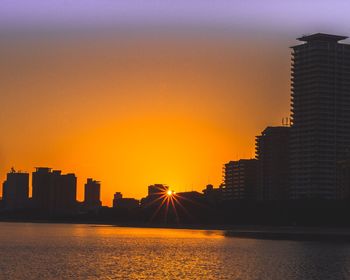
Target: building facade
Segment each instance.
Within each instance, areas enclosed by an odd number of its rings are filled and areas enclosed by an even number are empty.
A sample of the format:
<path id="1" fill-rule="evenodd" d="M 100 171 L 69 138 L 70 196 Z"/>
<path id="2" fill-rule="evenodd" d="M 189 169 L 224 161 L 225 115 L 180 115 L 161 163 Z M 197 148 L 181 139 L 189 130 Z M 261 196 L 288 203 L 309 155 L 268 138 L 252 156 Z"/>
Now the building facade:
<path id="1" fill-rule="evenodd" d="M 298 39 L 304 43 L 292 47 L 291 109 L 291 118 L 292 122 L 290 144 L 290 157 L 291 199 L 337 199 L 337 163 L 350 152 L 350 45 L 338 42 L 348 37 L 317 33 L 312 35 L 304 36 Z"/>
<path id="2" fill-rule="evenodd" d="M 7 175 L 6 179 L 3 184 L 3 200 L 4 206 L 6 210 L 13 210 L 25 208 L 28 206 L 29 196 L 29 173 L 17 172 L 13 169 L 11 170 Z"/>
<path id="3" fill-rule="evenodd" d="M 267 127 L 260 135 L 256 137 L 256 158 L 258 161 L 258 180 L 257 199 L 262 200 L 284 200 L 288 199 L 289 189 L 289 141 L 290 127 L 286 126 L 279 126 L 277 127 Z"/>
<path id="4" fill-rule="evenodd" d="M 122 194 L 120 192 L 116 192 L 114 195 L 113 204 L 113 208 L 127 209 L 129 210 L 138 208 L 140 203 L 139 200 L 132 198 L 123 198 Z"/>
<path id="5" fill-rule="evenodd" d="M 35 208 L 45 211 L 49 211 L 51 202 L 54 195 L 53 192 L 53 188 L 51 183 L 52 179 L 52 169 L 45 167 L 37 167 L 35 172 L 32 173 L 32 198 L 33 204 Z"/>
<path id="6" fill-rule="evenodd" d="M 349 200 L 350 198 L 350 159 L 345 159 L 343 160 L 338 162 L 337 175 L 337 199 L 342 200 L 346 199 Z"/>
<path id="7" fill-rule="evenodd" d="M 76 176 L 72 173 L 66 174 L 61 174 L 61 171 L 55 169 L 52 173 L 52 180 L 54 196 L 53 203 L 54 201 L 53 212 L 57 214 L 69 214 L 74 212 L 76 206 L 77 180 Z"/>
<path id="8" fill-rule="evenodd" d="M 258 182 L 257 176 L 258 174 L 258 163 L 256 159 L 241 159 L 237 161 L 230 161 L 224 165 L 224 188 L 222 189 L 223 195 L 223 200 L 252 200 L 256 199 L 257 186 Z"/>
<path id="9" fill-rule="evenodd" d="M 210 184 L 209 183 L 203 191 L 204 197 L 210 204 L 218 204 L 222 201 L 223 197 L 223 186 L 221 185 L 220 184 L 219 188 L 214 188 L 214 186 Z"/>
<path id="10" fill-rule="evenodd" d="M 88 178 L 86 183 L 84 187 L 84 205 L 87 209 L 92 210 L 98 209 L 102 204 L 100 198 L 101 185 L 99 181 L 93 180 L 92 178 Z"/>
<path id="11" fill-rule="evenodd" d="M 39 209 L 43 215 L 69 215 L 74 213 L 76 206 L 76 190 L 77 180 L 75 175 L 71 173 L 63 175 L 60 170 L 52 170 L 51 168 L 43 167 L 38 167 L 32 175 L 32 197 L 34 208 Z"/>

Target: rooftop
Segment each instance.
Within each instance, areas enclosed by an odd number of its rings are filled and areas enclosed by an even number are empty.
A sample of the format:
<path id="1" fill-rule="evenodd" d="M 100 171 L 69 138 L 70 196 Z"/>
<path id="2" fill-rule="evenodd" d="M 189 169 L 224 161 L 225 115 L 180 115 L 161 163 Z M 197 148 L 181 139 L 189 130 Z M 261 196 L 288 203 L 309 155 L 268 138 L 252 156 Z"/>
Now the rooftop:
<path id="1" fill-rule="evenodd" d="M 301 36 L 303 37 L 297 38 L 300 41 L 308 42 L 315 41 L 321 41 L 336 42 L 347 39 L 348 37 L 346 36 L 336 35 L 321 33 L 314 33 L 316 34 L 306 35 Z"/>

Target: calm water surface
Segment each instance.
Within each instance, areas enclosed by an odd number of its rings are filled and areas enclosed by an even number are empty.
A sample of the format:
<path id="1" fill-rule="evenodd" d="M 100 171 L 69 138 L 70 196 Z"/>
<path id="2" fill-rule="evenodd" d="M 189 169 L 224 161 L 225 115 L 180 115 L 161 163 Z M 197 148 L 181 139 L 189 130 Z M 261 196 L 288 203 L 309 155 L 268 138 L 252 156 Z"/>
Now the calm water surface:
<path id="1" fill-rule="evenodd" d="M 0 223 L 0 279 L 243 279 L 350 279 L 350 245 L 309 242 L 253 240 L 224 237 L 222 232 L 218 231 L 130 228 L 121 228 L 109 226 L 76 225 L 67 224 Z"/>

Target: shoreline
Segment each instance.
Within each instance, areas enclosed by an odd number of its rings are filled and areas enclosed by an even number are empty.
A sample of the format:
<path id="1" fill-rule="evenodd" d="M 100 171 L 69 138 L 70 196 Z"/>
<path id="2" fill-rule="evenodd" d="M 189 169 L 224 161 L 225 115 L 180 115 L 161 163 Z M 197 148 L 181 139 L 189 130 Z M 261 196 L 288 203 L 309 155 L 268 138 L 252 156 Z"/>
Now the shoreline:
<path id="1" fill-rule="evenodd" d="M 263 240 L 290 241 L 328 242 L 335 243 L 350 243 L 350 228 L 348 227 L 342 228 L 302 226 L 271 226 L 249 225 L 189 225 L 159 224 L 137 223 L 115 223 L 100 221 L 79 221 L 40 219 L 0 219 L 0 223 L 21 223 L 44 224 L 72 224 L 94 226 L 100 226 L 138 228 L 163 229 L 193 230 L 214 231 L 222 231 L 224 236 L 228 238 L 237 238 Z"/>
<path id="2" fill-rule="evenodd" d="M 233 230 L 229 230 L 225 231 L 224 236 L 231 238 L 240 238 L 262 240 L 290 241 L 301 241 L 316 242 L 339 243 L 350 243 L 350 231 L 342 229 L 338 229 L 331 231 L 323 229 L 313 230 L 308 230 L 306 229 L 302 230 L 298 229 L 294 229 L 289 231 L 285 230 L 281 230 L 277 228 L 276 230 L 266 231 L 249 231 Z"/>

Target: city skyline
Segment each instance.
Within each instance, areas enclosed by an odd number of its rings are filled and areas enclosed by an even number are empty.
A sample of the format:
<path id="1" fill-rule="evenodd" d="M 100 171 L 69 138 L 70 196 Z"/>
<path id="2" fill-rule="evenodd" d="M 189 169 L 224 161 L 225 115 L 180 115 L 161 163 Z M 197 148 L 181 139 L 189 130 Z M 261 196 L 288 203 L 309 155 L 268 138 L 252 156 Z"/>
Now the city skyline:
<path id="1" fill-rule="evenodd" d="M 223 183 L 225 184 L 225 181 L 222 180 L 214 182 L 208 180 L 202 185 L 198 186 L 193 186 L 193 185 L 185 187 L 183 186 L 175 186 L 175 189 L 177 188 L 177 191 L 185 191 L 196 190 L 198 191 L 202 189 L 205 185 L 214 183 L 214 185 L 218 186 Z M 236 162 L 240 162 L 242 160 L 259 158 L 259 154 L 256 153 L 256 151 L 248 157 L 246 156 L 243 157 L 240 155 L 245 153 L 243 152 L 238 151 L 238 153 L 236 153 L 236 156 L 232 156 L 229 160 L 239 160 Z M 290 123 L 289 117 L 285 118 L 286 117 L 282 117 L 281 122 L 281 127 L 289 127 Z M 112 196 L 109 196 L 106 200 L 106 195 L 105 195 L 103 200 L 103 204 L 109 206 L 111 206 L 113 202 L 110 198 Z M 116 188 L 112 189 L 112 188 L 107 186 L 106 190 L 109 190 L 109 193 L 114 193 L 114 191 L 119 190 L 117 191 L 122 191 L 122 189 Z M 82 195 L 81 189 L 79 192 L 79 186 L 78 189 L 78 193 L 77 200 L 83 201 L 82 200 Z M 141 193 L 139 196 L 131 194 L 127 192 L 128 195 L 136 198 L 139 199 L 144 196 Z M 257 149 L 257 147 L 253 145 L 248 149 L 253 150 Z M 342 37 L 338 37 L 343 40 L 348 38 L 346 37 L 340 36 Z M 152 182 L 148 182 L 147 185 L 154 183 L 154 181 Z M 30 187 L 30 192 L 32 195 L 32 190 Z M 90 175 L 86 178 L 89 180 Z M 167 183 L 169 182 L 158 182 L 161 183 Z M 275 125 L 274 127 L 278 128 L 279 127 Z M 173 187 L 174 187 L 172 184 L 168 184 Z M 223 163 L 221 163 L 221 165 L 226 165 Z M 198 174 L 198 177 L 200 177 L 200 174 Z M 268 124 L 267 128 L 270 126 Z M 256 132 L 255 136 L 258 134 Z M 303 38 L 300 39 L 303 40 Z M 333 36 L 335 35 L 330 35 Z M 279 186 L 274 186 L 277 187 Z"/>
<path id="2" fill-rule="evenodd" d="M 242 158 L 224 163 L 224 176 L 217 190 L 221 195 L 219 200 L 226 201 L 244 200 L 251 201 L 278 201 L 312 199 L 333 199 L 343 200 L 348 198 L 350 190 L 347 172 L 349 160 L 350 126 L 348 120 L 349 115 L 348 80 L 347 75 L 350 69 L 348 56 L 350 45 L 342 42 L 349 37 L 339 35 L 320 33 L 316 33 L 296 38 L 303 43 L 292 46 L 291 61 L 291 100 L 290 117 L 282 118 L 282 126 L 267 126 L 260 134 L 255 137 L 255 157 Z M 37 208 L 44 208 L 53 213 L 62 209 L 76 208 L 77 200 L 77 180 L 74 173 L 61 176 L 61 171 L 46 167 L 37 167 L 32 177 L 32 199 Z M 16 174 L 20 175 L 22 183 L 25 173 L 21 172 L 17 173 L 13 167 L 3 184 L 4 201 L 11 205 L 18 205 L 17 201 L 22 201 L 25 197 L 29 198 L 29 176 L 25 185 L 18 186 Z M 85 207 L 94 209 L 101 207 L 101 183 L 88 177 L 84 190 L 84 201 Z M 134 205 L 136 200 L 122 199 L 122 194 L 119 190 L 114 193 L 113 208 L 117 200 L 128 201 Z M 69 201 L 65 201 L 63 197 L 70 197 Z M 56 183 L 52 185 L 51 176 Z M 40 181 L 41 187 L 36 187 Z M 48 204 L 52 206 L 39 206 Z M 205 196 L 208 190 L 203 192 Z M 47 201 L 52 200 L 51 204 Z"/>
<path id="3" fill-rule="evenodd" d="M 177 65 L 179 58 L 178 50 L 165 51 L 171 42 L 162 44 L 160 55 L 149 53 L 156 61 L 152 62 L 146 57 L 138 55 L 143 67 L 142 72 L 155 67 L 159 69 L 142 81 L 142 86 L 134 85 L 131 91 L 136 93 L 120 104 L 110 91 L 106 91 L 102 104 L 98 102 L 100 98 L 89 91 L 89 96 L 83 99 L 88 104 L 71 109 L 70 102 L 80 103 L 71 90 L 66 85 L 81 77 L 73 77 L 67 81 L 61 79 L 60 86 L 64 88 L 54 93 L 55 99 L 51 100 L 50 95 L 43 97 L 32 92 L 45 104 L 49 103 L 49 107 L 28 107 L 27 96 L 18 97 L 21 102 L 13 100 L 19 110 L 29 111 L 28 119 L 32 120 L 21 127 L 22 119 L 17 119 L 3 125 L 10 133 L 2 142 L 12 141 L 3 145 L 3 160 L 0 167 L 1 174 L 5 174 L 10 166 L 30 171 L 33 166 L 50 166 L 76 172 L 83 181 L 90 176 L 99 178 L 106 187 L 102 195 L 102 200 L 110 205 L 109 199 L 113 194 L 114 189 L 124 190 L 129 196 L 143 197 L 143 186 L 158 182 L 164 182 L 179 190 L 199 189 L 208 183 L 220 184 L 222 162 L 243 157 L 254 157 L 254 135 L 268 124 L 280 124 L 281 118 L 288 115 L 288 77 L 289 57 L 282 59 L 261 58 L 253 45 L 248 51 L 242 44 L 237 45 L 231 38 L 225 35 L 226 43 L 214 43 L 206 47 L 199 53 L 185 51 L 189 46 L 181 43 L 190 65 L 178 65 L 180 67 L 186 66 L 185 72 L 175 76 L 167 64 Z M 245 104 L 263 103 L 272 85 L 268 72 L 266 78 L 257 76 L 253 79 L 256 86 L 249 81 L 250 65 L 234 70 L 235 61 L 245 62 L 240 56 L 247 52 L 250 60 L 259 64 L 255 68 L 256 74 L 260 75 L 266 66 L 273 67 L 275 63 L 285 69 L 286 73 L 278 85 L 274 84 L 273 92 L 285 92 L 284 97 L 274 99 L 275 108 L 286 108 L 272 112 L 268 109 L 269 103 L 249 108 Z M 19 135 L 29 135 L 27 146 L 22 144 Z M 136 49 L 135 43 L 129 43 L 133 50 L 127 60 L 133 59 Z M 56 84 L 53 77 L 66 74 L 56 69 L 50 83 Z M 227 63 L 221 57 L 221 52 L 232 54 Z M 271 56 L 277 50 L 268 48 L 264 42 L 266 48 L 262 50 Z M 82 182 L 78 180 L 78 197 L 82 197 Z M 71 97 L 60 98 L 62 90 L 73 94 Z M 97 101 L 99 115 L 91 114 L 96 106 L 92 101 Z M 234 93 L 238 91 L 247 93 L 238 100 Z M 256 93 L 261 91 L 255 87 L 264 88 L 264 95 L 256 97 Z M 244 124 L 235 116 L 237 113 L 247 120 Z M 278 52 L 289 53 L 288 47 L 281 47 Z M 24 84 L 39 78 L 35 75 L 27 79 Z M 204 75 L 197 73 L 198 67 L 206 69 Z M 238 77 L 243 71 L 246 78 L 239 82 Z M 51 66 L 40 59 L 43 68 Z M 132 170 L 138 169 L 138 176 L 132 176 Z M 51 86 L 46 85 L 40 91 L 50 90 Z M 104 60 L 97 70 L 102 71 L 100 67 L 108 62 Z M 219 73 L 224 70 L 228 72 L 224 77 Z M 121 110 L 115 113 L 114 105 Z M 138 65 L 133 62 L 133 69 Z M 138 81 L 141 76 L 136 73 Z M 179 84 L 178 79 L 185 81 Z M 160 84 L 156 81 L 160 76 Z M 170 89 L 175 86 L 175 92 Z M 82 68 L 89 67 L 89 63 Z M 213 73 L 218 77 L 211 77 Z M 86 76 L 90 80 L 95 78 Z M 186 94 L 181 93 L 184 89 Z"/>
<path id="4" fill-rule="evenodd" d="M 318 32 L 346 34 L 346 8 L 350 5 L 343 1 L 337 1 L 339 9 L 331 15 L 327 12 L 331 5 L 325 1 L 318 2 L 322 15 L 314 15 L 312 4 L 303 2 L 263 4 L 255 1 L 253 6 L 224 1 L 220 1 L 222 5 L 193 1 L 183 1 L 173 8 L 163 3 L 140 8 L 129 0 L 111 4 L 110 13 L 94 1 L 81 13 L 82 1 L 75 1 L 69 14 L 55 14 L 57 7 L 48 2 L 44 9 L 35 4 L 31 15 L 25 7 L 16 5 L 19 1 L 7 1 L 5 7 L 0 11 L 2 43 L 0 47 L 2 81 L 0 85 L 2 109 L 0 123 L 5 132 L 0 144 L 0 180 L 4 181 L 6 173 L 11 166 L 31 172 L 33 166 L 46 166 L 55 167 L 78 174 L 78 198 L 83 199 L 83 184 L 88 177 L 99 178 L 103 184 L 102 201 L 109 206 L 115 190 L 119 190 L 128 196 L 141 198 L 144 193 L 143 187 L 155 182 L 166 183 L 181 191 L 194 189 L 199 190 L 208 183 L 221 184 L 222 164 L 231 160 L 254 157 L 254 137 L 269 125 L 281 125 L 281 119 L 289 116 L 290 74 L 290 46 L 294 45 L 296 36 Z M 127 21 L 118 21 L 110 16 L 122 7 Z M 292 21 L 284 20 L 286 15 L 299 20 Z"/>
<path id="5" fill-rule="evenodd" d="M 77 178 L 75 173 L 64 174 L 59 170 L 48 167 L 36 167 L 31 177 L 32 195 L 29 195 L 29 174 L 22 171 L 17 172 L 12 166 L 2 186 L 3 196 L 0 202 L 0 218 L 4 221 L 38 221 L 88 223 L 97 223 L 139 226 L 160 226 L 203 225 L 210 226 L 247 224 L 251 225 L 345 226 L 349 225 L 345 215 L 349 212 L 350 188 L 350 127 L 349 116 L 350 100 L 348 95 L 350 87 L 348 76 L 350 72 L 350 44 L 344 43 L 346 36 L 322 33 L 316 33 L 296 38 L 303 43 L 291 46 L 291 70 L 290 117 L 282 118 L 282 125 L 274 126 L 268 125 L 254 137 L 255 157 L 232 160 L 223 163 L 222 178 L 220 185 L 207 184 L 199 191 L 193 189 L 185 191 L 179 190 L 168 184 L 154 183 L 148 185 L 148 193 L 140 199 L 130 196 L 120 189 L 113 189 L 113 195 L 108 198 L 110 203 L 101 202 L 101 181 L 88 177 L 84 186 L 84 200 L 77 198 Z M 308 240 L 338 238 L 339 234 L 318 236 L 304 233 L 303 238 Z M 279 237 L 289 239 L 302 238 L 289 233 L 284 233 Z M 266 232 L 263 238 L 271 238 L 274 234 Z M 346 234 L 342 240 L 349 240 Z"/>
<path id="6" fill-rule="evenodd" d="M 350 0 L 244 0 L 50 0 L 1 0 L 0 9 L 0 225 L 0 279 L 179 279 L 183 280 L 258 279 L 350 279 L 349 261 L 350 257 L 350 69 Z"/>

